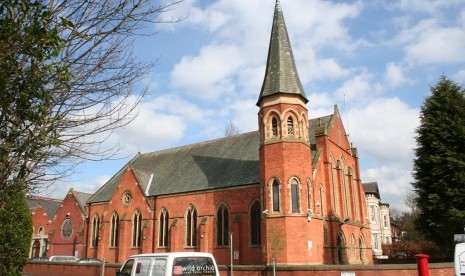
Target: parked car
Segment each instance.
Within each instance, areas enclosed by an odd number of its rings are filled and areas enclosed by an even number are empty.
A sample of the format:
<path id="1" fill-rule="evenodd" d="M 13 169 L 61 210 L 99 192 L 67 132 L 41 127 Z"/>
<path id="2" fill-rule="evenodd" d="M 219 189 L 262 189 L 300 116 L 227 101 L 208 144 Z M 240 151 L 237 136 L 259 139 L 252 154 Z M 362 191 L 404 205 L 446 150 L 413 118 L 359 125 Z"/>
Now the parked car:
<path id="1" fill-rule="evenodd" d="M 49 259 L 49 261 L 54 262 L 76 262 L 80 260 L 77 257 L 73 256 L 60 256 L 56 255 L 58 256 L 51 256 Z"/>
<path id="2" fill-rule="evenodd" d="M 195 252 L 173 252 L 171 253 L 159 253 L 143 254 L 131 256 L 127 259 L 120 269 L 117 269 L 116 274 L 118 276 L 179 276 L 183 275 L 200 276 L 218 276 L 220 275 L 213 255 L 209 253 Z"/>
<path id="3" fill-rule="evenodd" d="M 79 263 L 100 263 L 103 261 L 97 258 L 83 258 L 79 260 Z"/>
<path id="4" fill-rule="evenodd" d="M 31 257 L 33 258 L 29 258 L 28 261 L 48 261 L 48 258 L 46 257 Z"/>

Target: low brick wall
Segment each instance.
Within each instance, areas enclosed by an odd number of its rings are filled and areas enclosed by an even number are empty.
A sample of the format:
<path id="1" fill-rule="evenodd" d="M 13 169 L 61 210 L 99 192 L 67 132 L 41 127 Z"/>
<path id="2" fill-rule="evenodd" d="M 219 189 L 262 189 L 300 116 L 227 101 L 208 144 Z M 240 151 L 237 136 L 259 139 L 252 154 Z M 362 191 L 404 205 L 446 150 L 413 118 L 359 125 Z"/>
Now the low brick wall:
<path id="1" fill-rule="evenodd" d="M 384 265 L 310 265 L 306 266 L 296 265 L 276 266 L 276 275 L 283 276 L 341 276 L 341 272 L 354 272 L 356 276 L 418 276 L 417 264 L 388 264 Z M 233 266 L 233 276 L 269 276 L 273 275 L 273 267 L 259 266 Z M 453 263 L 429 263 L 429 276 L 453 276 Z M 230 276 L 229 268 L 225 266 L 220 266 L 220 272 L 221 276 Z"/>
<path id="2" fill-rule="evenodd" d="M 387 264 L 385 265 L 296 265 L 276 266 L 276 274 L 280 276 L 341 276 L 341 272 L 355 272 L 355 276 L 418 276 L 417 264 Z M 24 269 L 23 274 L 26 276 L 101 276 L 102 265 L 97 264 L 61 263 L 39 262 L 28 262 Z M 233 276 L 268 276 L 273 275 L 273 267 L 259 266 L 247 266 L 242 265 L 233 267 Z M 430 276 L 453 276 L 453 263 L 429 263 Z M 105 276 L 115 276 L 116 269 L 120 267 L 120 264 L 105 264 Z M 219 266 L 221 276 L 230 276 L 230 270 L 228 266 Z"/>
<path id="3" fill-rule="evenodd" d="M 121 267 L 121 264 L 114 264 L 106 263 L 104 268 L 102 264 L 86 263 L 70 263 L 48 262 L 28 262 L 23 270 L 23 275 L 26 276 L 101 276 L 102 269 L 104 272 L 104 276 L 116 276 L 116 269 Z"/>

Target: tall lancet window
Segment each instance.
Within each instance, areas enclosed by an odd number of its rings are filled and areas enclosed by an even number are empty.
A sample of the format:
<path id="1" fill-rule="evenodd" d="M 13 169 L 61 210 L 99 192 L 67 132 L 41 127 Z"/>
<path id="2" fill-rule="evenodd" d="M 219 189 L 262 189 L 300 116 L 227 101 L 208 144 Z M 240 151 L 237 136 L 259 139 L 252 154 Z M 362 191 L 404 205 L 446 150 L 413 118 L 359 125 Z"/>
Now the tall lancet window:
<path id="1" fill-rule="evenodd" d="M 292 208 L 292 212 L 295 213 L 299 213 L 300 211 L 300 204 L 299 189 L 299 185 L 296 179 L 292 179 L 291 182 L 291 190 Z"/>
<path id="2" fill-rule="evenodd" d="M 217 245 L 220 246 L 225 246 L 229 245 L 229 212 L 227 207 L 223 204 L 220 204 L 222 205 L 218 208 L 217 215 Z"/>
<path id="3" fill-rule="evenodd" d="M 280 187 L 279 182 L 275 179 L 274 181 L 273 179 L 272 188 L 273 208 L 273 212 L 279 212 L 280 210 Z"/>
<path id="4" fill-rule="evenodd" d="M 117 213 L 116 212 L 112 215 L 111 219 L 110 234 L 110 247 L 118 247 L 119 229 L 119 217 Z"/>
<path id="5" fill-rule="evenodd" d="M 159 225 L 159 241 L 158 246 L 161 247 L 166 247 L 168 246 L 169 234 L 169 214 L 167 209 L 163 208 L 160 214 Z"/>
<path id="6" fill-rule="evenodd" d="M 94 247 L 98 247 L 99 235 L 99 216 L 96 214 L 93 219 L 92 224 L 92 237 L 91 246 Z"/>
<path id="7" fill-rule="evenodd" d="M 261 244 L 261 234 L 260 217 L 261 213 L 260 208 L 260 204 L 258 200 L 255 200 L 252 205 L 250 209 L 250 216 L 249 214 L 250 220 L 250 228 L 251 234 L 250 232 L 251 240 L 251 245 L 252 245 L 256 246 Z"/>
<path id="8" fill-rule="evenodd" d="M 136 210 L 132 220 L 132 228 L 133 226 L 132 233 L 133 235 L 132 240 L 132 247 L 139 247 L 141 246 L 142 234 L 142 216 L 140 211 L 138 210 Z"/>
<path id="9" fill-rule="evenodd" d="M 188 210 L 186 216 L 186 222 L 187 220 L 186 227 L 186 246 L 190 247 L 194 247 L 197 246 L 197 212 L 194 206 L 191 205 Z"/>
<path id="10" fill-rule="evenodd" d="M 294 121 L 292 117 L 290 117 L 292 116 L 288 117 L 287 122 L 287 133 L 290 135 L 294 135 L 295 131 L 294 130 Z"/>
<path id="11" fill-rule="evenodd" d="M 273 137 L 277 137 L 278 135 L 278 122 L 276 118 L 274 116 L 272 119 L 272 135 Z"/>

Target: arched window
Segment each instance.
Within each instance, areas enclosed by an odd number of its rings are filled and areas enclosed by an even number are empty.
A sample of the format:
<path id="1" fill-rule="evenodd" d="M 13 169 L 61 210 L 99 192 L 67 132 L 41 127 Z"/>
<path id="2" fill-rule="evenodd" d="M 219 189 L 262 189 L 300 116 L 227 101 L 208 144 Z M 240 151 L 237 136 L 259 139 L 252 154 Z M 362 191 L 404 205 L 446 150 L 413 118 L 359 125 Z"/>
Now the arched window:
<path id="1" fill-rule="evenodd" d="M 291 195 L 292 209 L 292 213 L 299 213 L 300 211 L 300 199 L 299 184 L 295 178 L 294 177 L 291 181 Z"/>
<path id="2" fill-rule="evenodd" d="M 308 180 L 307 178 L 307 195 L 308 193 L 307 200 L 307 205 L 309 210 L 313 210 L 312 201 L 312 185 L 309 178 Z"/>
<path id="3" fill-rule="evenodd" d="M 352 194 L 353 192 L 352 200 L 353 208 L 355 209 L 354 220 L 360 220 L 360 214 L 359 197 L 359 193 L 357 187 L 357 183 L 354 178 L 354 171 L 352 167 L 350 167 L 348 173 L 349 171 L 349 187 L 352 187 Z"/>
<path id="4" fill-rule="evenodd" d="M 294 121 L 292 117 L 290 115 L 287 120 L 287 133 L 290 135 L 294 135 L 295 131 L 294 130 Z"/>
<path id="5" fill-rule="evenodd" d="M 256 246 L 261 244 L 261 231 L 260 216 L 261 212 L 260 208 L 260 204 L 258 200 L 255 200 L 252 204 L 252 205 L 250 209 L 250 216 L 249 214 L 250 222 L 250 233 L 251 245 Z"/>
<path id="6" fill-rule="evenodd" d="M 331 175 L 331 179 L 333 191 L 333 211 L 335 214 L 339 214 L 339 206 L 338 201 L 339 195 L 337 178 L 336 173 L 336 163 L 332 155 L 330 157 Z"/>
<path id="7" fill-rule="evenodd" d="M 169 214 L 167 209 L 163 208 L 160 214 L 159 225 L 159 241 L 158 243 L 159 247 L 168 247 L 169 235 Z"/>
<path id="8" fill-rule="evenodd" d="M 272 119 L 272 136 L 277 137 L 278 135 L 278 121 L 274 116 Z"/>
<path id="9" fill-rule="evenodd" d="M 40 247 L 41 245 L 39 240 L 35 240 L 33 243 L 31 255 L 31 257 L 36 257 L 34 258 L 40 257 Z"/>
<path id="10" fill-rule="evenodd" d="M 111 230 L 110 237 L 110 247 L 118 247 L 119 228 L 119 217 L 117 213 L 116 212 L 112 215 L 111 219 L 111 223 L 110 232 Z"/>
<path id="11" fill-rule="evenodd" d="M 337 239 L 337 246 L 338 258 L 339 264 L 348 264 L 346 242 L 344 235 L 342 231 L 340 231 L 338 236 Z"/>
<path id="12" fill-rule="evenodd" d="M 273 203 L 272 201 L 273 207 L 273 212 L 280 212 L 280 186 L 279 182 L 275 179 L 274 178 L 272 185 L 272 193 Z"/>
<path id="13" fill-rule="evenodd" d="M 320 204 L 320 213 L 323 217 L 325 215 L 324 212 L 325 211 L 324 206 L 325 203 L 324 198 L 324 193 L 323 186 L 321 183 L 319 188 Z"/>
<path id="14" fill-rule="evenodd" d="M 194 206 L 191 205 L 188 210 L 187 212 L 186 219 L 186 246 L 190 247 L 194 247 L 197 246 L 197 212 Z"/>
<path id="15" fill-rule="evenodd" d="M 98 247 L 99 233 L 99 218 L 98 214 L 95 214 L 92 221 L 92 234 L 91 238 L 92 238 L 91 242 L 91 246 L 94 247 Z"/>
<path id="16" fill-rule="evenodd" d="M 343 192 L 343 199 L 345 212 L 345 216 L 346 218 L 350 218 L 351 209 L 350 200 L 350 193 L 348 185 L 347 170 L 344 159 L 341 156 L 339 170 L 340 168 L 340 178 L 342 182 Z"/>
<path id="17" fill-rule="evenodd" d="M 71 218 L 68 217 L 70 216 L 67 216 L 62 223 L 61 228 L 61 237 L 65 240 L 66 240 L 70 239 L 74 231 L 74 224 Z"/>
<path id="18" fill-rule="evenodd" d="M 135 247 L 140 247 L 142 238 L 142 227 L 141 229 L 142 223 L 142 216 L 139 210 L 136 210 L 136 211 L 133 217 L 132 223 L 133 229 L 132 246 Z"/>
<path id="19" fill-rule="evenodd" d="M 217 212 L 217 245 L 220 246 L 225 246 L 229 245 L 229 212 L 227 207 L 223 204 L 221 204 Z"/>

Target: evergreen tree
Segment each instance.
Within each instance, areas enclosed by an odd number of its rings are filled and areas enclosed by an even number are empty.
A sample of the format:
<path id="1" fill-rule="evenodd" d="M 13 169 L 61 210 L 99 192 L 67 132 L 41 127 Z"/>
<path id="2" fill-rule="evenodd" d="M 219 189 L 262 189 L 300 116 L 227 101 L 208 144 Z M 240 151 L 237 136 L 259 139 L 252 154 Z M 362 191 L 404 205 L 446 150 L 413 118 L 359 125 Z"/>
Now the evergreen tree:
<path id="1" fill-rule="evenodd" d="M 24 196 L 24 192 L 20 189 L 21 185 L 11 185 L 0 190 L 0 221 L 1 225 L 0 230 L 0 275 L 21 276 L 23 267 L 27 260 L 32 234 L 32 225 L 31 216 Z"/>
<path id="2" fill-rule="evenodd" d="M 465 220 L 465 91 L 462 86 L 442 76 L 437 84 L 431 88 L 432 95 L 426 99 L 420 113 L 420 125 L 417 131 L 417 145 L 413 171 L 414 180 L 413 185 L 418 196 L 417 200 L 419 212 L 416 224 L 419 230 L 424 234 L 426 238 L 434 241 L 448 254 L 453 253 L 453 234 L 464 233 Z"/>

